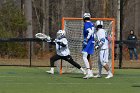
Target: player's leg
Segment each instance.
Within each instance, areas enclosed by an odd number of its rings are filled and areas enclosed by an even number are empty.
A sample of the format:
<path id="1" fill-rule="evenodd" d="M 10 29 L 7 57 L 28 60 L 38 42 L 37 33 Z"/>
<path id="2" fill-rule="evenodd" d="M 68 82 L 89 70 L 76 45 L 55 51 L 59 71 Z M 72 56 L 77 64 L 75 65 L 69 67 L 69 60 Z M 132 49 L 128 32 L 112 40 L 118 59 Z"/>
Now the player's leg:
<path id="1" fill-rule="evenodd" d="M 102 65 L 99 57 L 98 60 L 98 74 L 93 77 L 97 78 L 101 78 L 102 76 Z"/>
<path id="2" fill-rule="evenodd" d="M 85 65 L 87 69 L 90 69 L 90 67 L 87 57 L 88 56 L 87 52 L 83 52 L 83 58 Z"/>
<path id="3" fill-rule="evenodd" d="M 108 55 L 108 49 L 104 49 L 106 50 L 101 50 L 100 53 L 101 58 L 100 56 L 101 63 L 105 69 L 108 73 L 107 77 L 104 77 L 108 79 L 109 78 L 113 77 L 113 75 L 111 71 L 109 66 L 108 65 L 108 57 L 109 53 Z"/>
<path id="4" fill-rule="evenodd" d="M 113 75 L 108 65 L 106 64 L 104 67 L 108 73 L 108 75 L 104 78 L 108 79 L 112 77 L 113 77 Z"/>
<path id="5" fill-rule="evenodd" d="M 48 71 L 46 71 L 47 73 L 54 74 L 54 64 L 57 60 L 61 59 L 59 55 L 55 54 L 57 55 L 52 56 L 50 59 L 50 63 L 51 69 Z"/>
<path id="6" fill-rule="evenodd" d="M 88 78 L 93 77 L 93 75 L 90 69 L 90 65 L 89 64 L 88 57 L 87 59 L 88 55 L 87 52 L 83 52 L 83 58 L 85 65 L 87 69 L 87 75 L 84 77 L 82 78 Z"/>
<path id="7" fill-rule="evenodd" d="M 90 71 L 91 70 L 90 72 L 93 76 L 92 65 L 93 65 L 91 59 L 90 60 L 90 55 L 89 53 L 87 57 L 90 67 Z"/>
<path id="8" fill-rule="evenodd" d="M 86 74 L 86 72 L 79 64 L 74 61 L 70 55 L 62 57 L 63 60 L 67 61 L 74 66 L 79 69 L 84 73 L 82 74 Z"/>
<path id="9" fill-rule="evenodd" d="M 92 69 L 92 62 L 90 58 L 90 57 L 89 53 L 87 57 L 90 67 L 91 71 Z"/>

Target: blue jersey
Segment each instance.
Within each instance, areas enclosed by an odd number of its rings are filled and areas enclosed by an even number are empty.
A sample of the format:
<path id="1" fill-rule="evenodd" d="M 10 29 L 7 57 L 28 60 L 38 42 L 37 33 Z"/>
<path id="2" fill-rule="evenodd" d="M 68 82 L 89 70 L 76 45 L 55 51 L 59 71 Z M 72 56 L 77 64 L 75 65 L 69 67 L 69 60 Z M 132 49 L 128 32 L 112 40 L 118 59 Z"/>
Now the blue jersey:
<path id="1" fill-rule="evenodd" d="M 85 46 L 83 46 L 83 50 L 81 51 L 86 52 L 89 54 L 93 54 L 94 52 L 94 24 L 90 21 L 88 21 L 84 23 L 83 36 L 84 40 L 85 38 L 86 40 L 89 35 L 89 33 L 91 33 L 89 38 L 88 37 L 87 45 Z M 91 31 L 92 31 L 93 32 L 91 32 Z"/>

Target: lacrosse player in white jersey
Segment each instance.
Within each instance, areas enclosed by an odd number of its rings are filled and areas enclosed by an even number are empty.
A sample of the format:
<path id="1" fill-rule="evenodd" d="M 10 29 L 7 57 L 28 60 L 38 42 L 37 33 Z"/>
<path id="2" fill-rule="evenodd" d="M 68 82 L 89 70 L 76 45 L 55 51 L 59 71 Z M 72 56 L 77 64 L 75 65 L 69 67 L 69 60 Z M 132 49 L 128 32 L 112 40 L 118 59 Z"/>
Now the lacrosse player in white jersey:
<path id="1" fill-rule="evenodd" d="M 104 67 L 108 74 L 105 78 L 107 79 L 113 77 L 113 75 L 108 65 L 108 61 L 109 51 L 108 41 L 106 37 L 106 30 L 102 28 L 103 26 L 103 21 L 99 20 L 97 20 L 95 26 L 96 24 L 97 33 L 96 31 L 97 40 L 97 44 L 95 46 L 95 50 L 99 49 L 100 51 L 99 52 L 99 56 L 98 65 L 99 73 L 95 76 L 93 77 L 100 78 L 102 74 L 101 75 L 102 69 L 102 67 Z"/>
<path id="2" fill-rule="evenodd" d="M 65 36 L 65 31 L 63 30 L 59 30 L 57 33 L 57 39 L 56 37 L 55 42 L 51 41 L 52 42 L 48 41 L 52 44 L 55 44 L 56 46 L 56 54 L 50 58 L 50 62 L 51 68 L 49 71 L 45 71 L 51 74 L 54 74 L 54 64 L 57 60 L 62 59 L 69 62 L 71 64 L 82 71 L 84 75 L 85 73 L 86 75 L 86 72 L 79 64 L 74 61 L 70 55 L 70 51 L 68 47 L 68 42 Z"/>
<path id="3" fill-rule="evenodd" d="M 91 56 L 94 52 L 94 34 L 93 36 L 94 32 L 94 25 L 90 20 L 91 16 L 90 13 L 84 13 L 83 19 L 84 23 L 83 34 L 84 41 L 83 42 L 83 50 L 82 48 L 83 58 L 84 62 L 87 69 L 87 74 L 84 78 L 83 76 L 84 79 L 92 78 L 93 76 L 92 68 L 92 64 L 90 60 L 90 54 Z"/>

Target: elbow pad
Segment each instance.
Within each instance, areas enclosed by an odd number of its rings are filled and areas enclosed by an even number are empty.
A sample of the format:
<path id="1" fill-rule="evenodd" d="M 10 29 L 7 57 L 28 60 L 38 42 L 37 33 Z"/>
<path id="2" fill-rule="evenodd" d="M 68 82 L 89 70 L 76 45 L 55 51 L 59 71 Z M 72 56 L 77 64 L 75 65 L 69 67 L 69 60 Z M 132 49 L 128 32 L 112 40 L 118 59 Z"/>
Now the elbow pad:
<path id="1" fill-rule="evenodd" d="M 100 48 L 105 42 L 105 39 L 103 38 L 102 38 L 99 43 Z"/>

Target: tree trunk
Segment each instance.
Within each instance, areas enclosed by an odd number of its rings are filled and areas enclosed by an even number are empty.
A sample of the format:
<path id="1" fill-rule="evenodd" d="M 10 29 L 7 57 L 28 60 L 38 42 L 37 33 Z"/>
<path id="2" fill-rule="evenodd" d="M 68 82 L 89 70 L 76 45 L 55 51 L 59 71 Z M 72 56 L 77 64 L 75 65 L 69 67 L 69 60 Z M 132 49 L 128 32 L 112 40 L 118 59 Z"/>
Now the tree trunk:
<path id="1" fill-rule="evenodd" d="M 43 18 L 42 20 L 43 20 L 42 22 L 43 22 L 43 26 L 42 26 L 42 33 L 44 33 L 48 35 L 49 33 L 48 31 L 46 31 L 46 23 L 48 23 L 46 22 L 46 15 L 48 15 L 46 13 L 47 8 L 46 8 L 46 2 L 47 2 L 46 0 L 42 0 Z M 46 50 L 48 52 L 49 51 L 48 43 L 43 42 L 43 51 L 45 51 Z M 45 49 L 45 48 L 47 48 Z M 46 44 L 47 44 L 47 45 Z M 46 46 L 45 45 L 46 45 Z"/>
<path id="2" fill-rule="evenodd" d="M 85 12 L 85 0 L 82 0 L 82 12 L 81 17 L 83 17 L 83 15 Z"/>
<path id="3" fill-rule="evenodd" d="M 48 36 L 49 34 L 49 0 L 43 0 L 47 2 L 45 2 L 46 6 L 45 4 L 45 11 L 44 9 L 45 15 L 44 13 L 45 19 L 45 25 L 44 23 L 45 27 L 45 32 Z M 45 47 L 47 52 L 49 51 L 49 44 L 47 43 Z"/>
<path id="4" fill-rule="evenodd" d="M 32 38 L 33 37 L 32 26 L 32 4 L 31 0 L 25 0 L 25 15 L 26 19 L 29 24 L 27 27 L 26 36 L 28 38 Z"/>
<path id="5" fill-rule="evenodd" d="M 32 1 L 30 0 L 25 0 L 25 15 L 26 19 L 29 24 L 27 27 L 26 33 L 25 37 L 26 35 L 26 38 L 33 38 L 32 25 Z M 32 53 L 33 55 L 33 44 L 31 43 L 30 43 L 28 44 L 27 45 L 28 50 L 29 48 L 28 52 L 28 56 L 29 58 Z M 30 46 L 32 50 L 31 52 L 30 50 Z M 31 44 L 31 46 L 29 45 Z"/>

